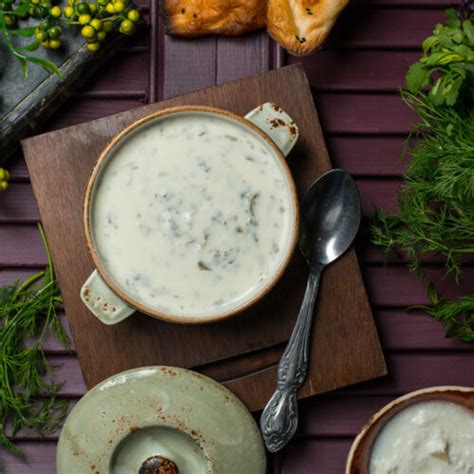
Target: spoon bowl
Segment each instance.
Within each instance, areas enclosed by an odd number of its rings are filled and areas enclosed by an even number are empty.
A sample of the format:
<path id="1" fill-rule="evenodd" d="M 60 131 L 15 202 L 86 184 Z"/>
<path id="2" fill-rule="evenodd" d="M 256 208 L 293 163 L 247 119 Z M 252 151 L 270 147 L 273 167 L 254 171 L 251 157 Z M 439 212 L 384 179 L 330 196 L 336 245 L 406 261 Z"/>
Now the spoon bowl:
<path id="1" fill-rule="evenodd" d="M 263 411 L 260 422 L 262 433 L 267 449 L 271 452 L 277 452 L 287 444 L 296 431 L 298 422 L 297 395 L 306 377 L 308 362 L 308 349 L 311 324 L 320 277 L 325 267 L 343 254 L 351 245 L 359 229 L 361 209 L 357 188 L 351 176 L 341 169 L 335 169 L 324 174 L 312 184 L 303 199 L 300 210 L 300 219 L 299 246 L 310 267 L 310 272 L 302 305 L 294 328 L 287 346 L 279 363 L 277 375 L 277 388 Z"/>
<path id="2" fill-rule="evenodd" d="M 341 169 L 336 169 L 324 174 L 312 184 L 306 193 L 302 201 L 300 211 L 299 249 L 310 265 L 318 263 L 326 265 L 333 261 L 345 252 L 351 244 L 359 228 L 361 211 L 358 190 L 351 176 Z"/>

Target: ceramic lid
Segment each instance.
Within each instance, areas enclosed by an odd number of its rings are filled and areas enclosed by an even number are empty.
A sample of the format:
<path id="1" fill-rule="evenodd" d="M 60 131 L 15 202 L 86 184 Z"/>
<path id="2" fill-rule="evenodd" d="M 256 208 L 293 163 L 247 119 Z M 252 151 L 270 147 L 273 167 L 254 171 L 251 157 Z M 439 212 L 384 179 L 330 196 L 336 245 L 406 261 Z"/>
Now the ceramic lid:
<path id="1" fill-rule="evenodd" d="M 234 394 L 214 380 L 189 370 L 162 366 L 135 369 L 118 374 L 100 383 L 86 394 L 74 408 L 65 423 L 59 440 L 57 454 L 57 474 L 84 473 L 137 474 L 141 464 L 147 457 L 160 454 L 176 462 L 181 474 L 204 472 L 221 474 L 264 474 L 266 467 L 265 452 L 258 428 L 251 414 Z"/>

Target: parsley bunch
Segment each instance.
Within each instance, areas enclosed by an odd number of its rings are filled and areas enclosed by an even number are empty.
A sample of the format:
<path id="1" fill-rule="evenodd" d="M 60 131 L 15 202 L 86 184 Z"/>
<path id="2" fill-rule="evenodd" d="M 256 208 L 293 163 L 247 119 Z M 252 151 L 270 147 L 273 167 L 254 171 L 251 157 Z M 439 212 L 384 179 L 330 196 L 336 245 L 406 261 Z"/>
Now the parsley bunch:
<path id="1" fill-rule="evenodd" d="M 378 210 L 372 222 L 372 242 L 386 251 L 401 250 L 410 257 L 410 269 L 421 274 L 423 269 L 422 258 L 427 255 L 442 256 L 447 273 L 453 273 L 457 282 L 462 278 L 462 267 L 466 256 L 474 254 L 474 31 L 473 18 L 474 2 L 464 1 L 458 10 L 448 10 L 446 25 L 437 24 L 432 35 L 423 42 L 423 57 L 409 69 L 406 79 L 407 90 L 401 91 L 402 98 L 417 114 L 420 120 L 408 140 L 406 151 L 411 158 L 403 175 L 405 183 L 398 195 L 398 211 L 394 215 Z M 452 301 L 440 298 L 432 282 L 427 289 L 432 306 L 416 306 L 446 325 L 446 337 L 457 336 L 464 341 L 474 342 L 474 293 Z"/>
<path id="2" fill-rule="evenodd" d="M 474 1 L 464 2 L 458 10 L 450 9 L 446 11 L 447 19 L 446 24 L 437 24 L 432 35 L 425 39 L 422 45 L 423 55 L 420 60 L 409 68 L 406 78 L 406 84 L 408 91 L 418 95 L 427 90 L 425 99 L 435 105 L 444 105 L 453 106 L 458 101 L 469 101 L 472 105 L 474 94 L 472 76 L 474 69 L 474 26 L 472 22 L 472 11 L 474 7 Z"/>

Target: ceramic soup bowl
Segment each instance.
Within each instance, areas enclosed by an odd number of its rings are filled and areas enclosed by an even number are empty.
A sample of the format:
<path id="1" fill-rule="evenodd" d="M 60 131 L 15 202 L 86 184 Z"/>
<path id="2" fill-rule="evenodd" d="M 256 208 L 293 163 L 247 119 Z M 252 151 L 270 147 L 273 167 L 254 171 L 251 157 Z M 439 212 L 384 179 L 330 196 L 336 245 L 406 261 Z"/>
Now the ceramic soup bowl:
<path id="1" fill-rule="evenodd" d="M 267 103 L 251 111 L 243 118 L 223 110 L 198 106 L 185 106 L 163 110 L 136 121 L 116 136 L 100 154 L 89 180 L 85 195 L 83 220 L 87 245 L 96 268 L 81 288 L 81 298 L 93 314 L 106 324 L 114 324 L 128 317 L 138 310 L 150 316 L 177 323 L 207 323 L 223 319 L 242 311 L 257 301 L 273 287 L 287 267 L 295 246 L 298 226 L 298 205 L 294 183 L 285 159 L 298 138 L 298 131 L 292 119 L 276 105 Z"/>
<path id="2" fill-rule="evenodd" d="M 378 436 L 389 421 L 397 414 L 404 409 L 419 402 L 426 401 L 446 401 L 456 403 L 464 407 L 468 410 L 474 412 L 474 388 L 454 386 L 438 386 L 417 390 L 398 398 L 386 405 L 372 416 L 368 422 L 362 429 L 354 441 L 349 453 L 346 465 L 345 474 L 369 474 L 369 465 L 373 447 Z"/>

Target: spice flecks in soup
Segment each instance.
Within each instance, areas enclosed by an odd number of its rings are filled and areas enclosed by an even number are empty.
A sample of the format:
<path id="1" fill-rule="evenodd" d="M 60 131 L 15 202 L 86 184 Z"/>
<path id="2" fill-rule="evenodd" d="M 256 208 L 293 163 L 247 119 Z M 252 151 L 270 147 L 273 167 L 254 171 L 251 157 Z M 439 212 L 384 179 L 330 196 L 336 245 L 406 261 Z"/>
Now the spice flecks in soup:
<path id="1" fill-rule="evenodd" d="M 137 129 L 113 151 L 97 182 L 92 200 L 91 223 L 93 242 L 109 275 L 123 291 L 153 310 L 190 317 L 209 316 L 234 309 L 263 289 L 283 263 L 290 242 L 294 211 L 288 179 L 272 148 L 263 138 L 240 123 L 216 114 L 183 112 L 172 116 L 165 116 Z"/>

